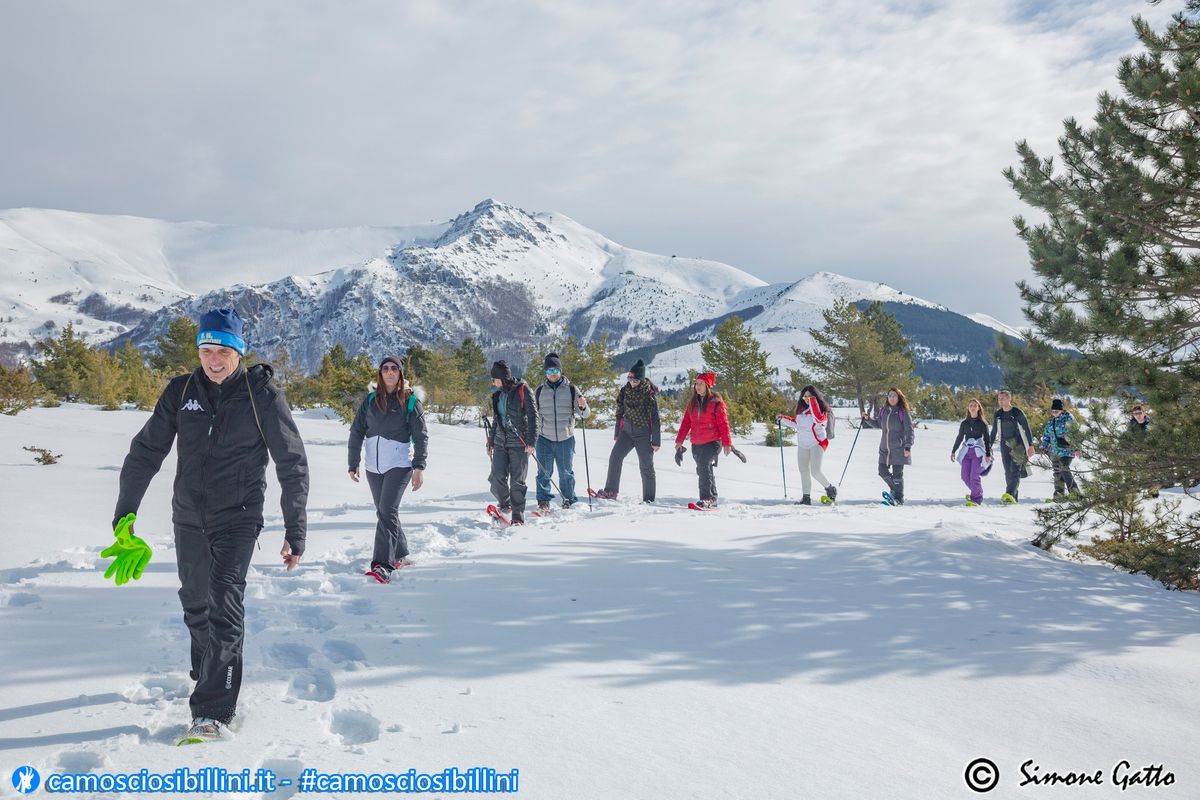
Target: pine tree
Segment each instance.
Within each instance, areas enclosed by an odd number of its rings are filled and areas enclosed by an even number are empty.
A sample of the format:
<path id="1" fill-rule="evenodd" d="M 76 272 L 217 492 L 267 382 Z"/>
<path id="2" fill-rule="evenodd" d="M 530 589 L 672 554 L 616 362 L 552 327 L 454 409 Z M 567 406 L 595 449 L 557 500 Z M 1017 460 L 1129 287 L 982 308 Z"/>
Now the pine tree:
<path id="1" fill-rule="evenodd" d="M 98 405 L 104 410 L 120 410 L 122 398 L 122 374 L 118 361 L 103 348 L 93 348 L 88 351 L 87 364 L 81 383 L 80 394 L 83 401 Z"/>
<path id="2" fill-rule="evenodd" d="M 1158 34 L 1140 17 L 1133 24 L 1145 51 L 1122 59 L 1118 71 L 1120 94 L 1102 93 L 1091 127 L 1068 118 L 1059 142 L 1060 161 L 1039 157 L 1025 141 L 1017 144 L 1020 164 L 1004 173 L 1021 199 L 1047 217 L 1040 225 L 1014 220 L 1040 282 L 1018 284 L 1033 331 L 1026 348 L 1000 348 L 1007 371 L 1027 381 L 1067 387 L 1077 395 L 1105 398 L 1085 418 L 1080 446 L 1093 470 L 1082 499 L 1041 511 L 1042 545 L 1093 527 L 1094 519 L 1106 520 L 1113 538 L 1122 537 L 1123 563 L 1182 584 L 1196 583 L 1195 556 L 1200 553 L 1200 512 L 1164 512 L 1161 505 L 1130 522 L 1130 499 L 1163 486 L 1195 486 L 1200 480 L 1200 349 L 1200 206 L 1195 202 L 1200 181 L 1200 2 L 1193 0 Z M 1150 405 L 1155 421 L 1146 435 L 1126 437 L 1120 417 L 1133 396 Z M 1048 341 L 1075 348 L 1083 357 L 1074 359 L 1050 349 Z"/>
<path id="3" fill-rule="evenodd" d="M 879 336 L 887 352 L 903 354 L 914 365 L 909 368 L 910 373 L 915 370 L 914 358 L 910 343 L 904 334 L 903 329 L 896 317 L 885 309 L 881 301 L 873 301 L 862 310 L 864 318 L 869 322 Z"/>
<path id="4" fill-rule="evenodd" d="M 150 358 L 151 367 L 160 374 L 168 378 L 192 372 L 199 364 L 199 360 L 196 339 L 199 325 L 186 317 L 177 317 L 171 321 L 165 334 L 156 339 L 157 353 Z"/>
<path id="5" fill-rule="evenodd" d="M 129 340 L 117 351 L 115 356 L 118 367 L 120 384 L 119 394 L 122 400 L 135 404 L 137 408 L 144 410 L 153 409 L 162 390 L 163 381 L 156 376 L 147 365 L 144 354 Z"/>
<path id="6" fill-rule="evenodd" d="M 14 416 L 20 412 L 33 406 L 36 401 L 38 390 L 37 386 L 33 381 L 28 369 L 22 366 L 10 368 L 0 364 L 0 414 Z"/>
<path id="7" fill-rule="evenodd" d="M 489 366 L 484 352 L 480 345 L 468 336 L 460 344 L 454 352 L 455 365 L 463 378 L 463 389 L 470 397 L 478 399 L 486 398 L 489 394 L 490 380 Z"/>
<path id="8" fill-rule="evenodd" d="M 89 347 L 81 336 L 76 335 L 72 324 L 68 323 L 58 337 L 37 342 L 35 346 L 38 356 L 31 361 L 32 372 L 43 392 L 59 400 L 72 402 L 83 400 L 83 385 L 92 360 Z"/>
<path id="9" fill-rule="evenodd" d="M 902 351 L 889 351 L 876 328 L 856 306 L 844 300 L 837 300 L 833 307 L 823 311 L 824 327 L 810 330 L 816 346 L 811 352 L 792 347 L 792 354 L 814 375 L 828 397 L 839 397 L 856 400 L 861 413 L 866 413 L 869 404 L 873 409 L 875 400 L 893 386 L 912 387 L 916 384 L 911 357 Z"/>
<path id="10" fill-rule="evenodd" d="M 360 401 L 367 394 L 369 385 L 375 380 L 376 371 L 364 353 L 350 357 L 342 344 L 337 344 L 323 356 L 321 365 L 313 379 L 319 400 L 336 412 L 342 421 L 348 423 L 352 422 L 357 412 Z"/>
<path id="11" fill-rule="evenodd" d="M 453 424 L 459 417 L 462 409 L 473 404 L 478 399 L 467 390 L 467 374 L 462 370 L 459 349 L 453 348 L 447 343 L 443 343 L 430 350 L 425 350 L 424 363 L 420 385 L 424 389 L 426 406 L 437 415 L 438 421 L 444 424 Z"/>
<path id="12" fill-rule="evenodd" d="M 731 430 L 740 435 L 747 435 L 754 421 L 773 421 L 777 404 L 771 394 L 771 381 L 778 369 L 768 366 L 769 357 L 744 321 L 739 316 L 732 316 L 718 326 L 713 338 L 701 343 L 701 355 L 708 369 L 716 374 L 719 389 L 726 402 Z M 684 394 L 690 397 L 690 390 Z"/>
<path id="13" fill-rule="evenodd" d="M 540 368 L 546 354 L 553 352 L 558 354 L 562 365 L 562 372 L 586 399 L 591 410 L 589 426 L 595 425 L 598 419 L 606 418 L 611 412 L 614 405 L 619 382 L 614 377 L 614 359 L 616 354 L 610 346 L 607 335 L 593 339 L 584 346 L 574 336 L 561 336 L 546 345 L 527 347 L 526 354 L 531 374 L 528 380 L 535 389 L 544 378 Z"/>

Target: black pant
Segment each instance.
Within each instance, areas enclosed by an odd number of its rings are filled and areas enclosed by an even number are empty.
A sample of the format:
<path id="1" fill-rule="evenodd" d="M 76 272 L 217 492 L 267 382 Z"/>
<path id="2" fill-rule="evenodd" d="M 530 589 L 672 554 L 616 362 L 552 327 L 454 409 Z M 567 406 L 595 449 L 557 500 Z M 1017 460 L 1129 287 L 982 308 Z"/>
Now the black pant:
<path id="1" fill-rule="evenodd" d="M 693 445 L 692 454 L 696 464 L 696 469 L 699 480 L 699 500 L 717 500 L 717 491 L 714 470 L 721 447 L 720 442 L 712 442 L 700 445 Z"/>
<path id="2" fill-rule="evenodd" d="M 614 444 L 610 457 L 605 491 L 616 494 L 619 490 L 624 459 L 630 451 L 636 449 L 640 468 L 644 501 L 653 503 L 656 493 L 656 478 L 653 461 L 654 452 L 652 446 L 649 428 L 635 429 L 626 421 Z"/>
<path id="3" fill-rule="evenodd" d="M 1054 483 L 1054 492 L 1056 496 L 1069 492 L 1077 491 L 1078 487 L 1070 468 L 1073 458 L 1072 456 L 1052 456 Z"/>
<path id="4" fill-rule="evenodd" d="M 498 443 L 493 449 L 491 473 L 489 477 L 491 491 L 499 506 L 512 506 L 512 520 L 523 520 L 526 501 L 526 481 L 529 459 L 522 445 L 510 446 L 503 446 Z"/>
<path id="5" fill-rule="evenodd" d="M 889 466 L 886 462 L 880 461 L 878 467 L 878 473 L 889 487 L 890 493 L 895 500 L 899 501 L 903 501 L 904 492 L 903 473 L 905 464 L 901 464 L 891 465 L 889 470 Z"/>
<path id="6" fill-rule="evenodd" d="M 203 532 L 195 528 L 175 526 L 175 540 L 180 586 L 179 595 L 191 640 L 191 677 L 197 682 L 189 701 L 193 717 L 207 717 L 228 723 L 234 715 L 241 685 L 244 630 L 244 603 L 245 579 L 261 526 L 245 527 Z"/>
<path id="7" fill-rule="evenodd" d="M 1015 499 L 1019 499 L 1019 486 L 1021 478 L 1026 476 L 1026 471 L 1024 463 L 1019 464 L 1014 461 L 1011 449 L 1007 445 L 1001 444 L 1001 456 L 1005 474 L 1006 484 L 1006 492 Z"/>
<path id="8" fill-rule="evenodd" d="M 372 560 L 372 567 L 380 563 L 391 569 L 395 562 L 409 555 L 406 538 L 399 520 L 399 505 L 412 477 L 412 468 L 396 467 L 382 474 L 367 471 L 366 475 L 377 511 L 377 522 Z"/>

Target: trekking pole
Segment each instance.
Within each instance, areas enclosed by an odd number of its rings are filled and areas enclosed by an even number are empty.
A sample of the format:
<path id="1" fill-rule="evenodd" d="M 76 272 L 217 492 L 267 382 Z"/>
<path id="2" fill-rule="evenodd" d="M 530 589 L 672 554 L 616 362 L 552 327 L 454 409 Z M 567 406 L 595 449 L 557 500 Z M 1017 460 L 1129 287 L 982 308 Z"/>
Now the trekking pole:
<path id="1" fill-rule="evenodd" d="M 590 482 L 590 467 L 588 459 L 588 452 L 586 438 L 586 427 L 581 427 L 584 448 L 585 462 L 585 472 L 587 483 L 588 493 L 589 510 L 593 510 L 593 503 L 592 490 Z"/>
<path id="2" fill-rule="evenodd" d="M 563 495 L 562 491 L 552 477 L 549 477 L 549 472 L 547 469 L 549 480 L 552 485 L 561 498 Z M 531 454 L 540 471 L 542 468 L 541 463 L 536 454 L 536 448 L 535 453 Z M 529 447 L 523 436 L 519 433 L 516 434 L 524 447 Z"/>
<path id="3" fill-rule="evenodd" d="M 846 464 L 838 484 L 839 487 L 845 475 L 855 446 L 857 442 L 863 426 L 860 424 L 855 436 L 847 458 Z"/>
<path id="4" fill-rule="evenodd" d="M 787 499 L 786 475 L 786 471 L 782 438 L 782 427 L 781 420 L 777 419 L 777 430 L 778 434 L 777 438 L 781 461 L 781 473 L 783 481 L 783 486 L 784 498 Z"/>

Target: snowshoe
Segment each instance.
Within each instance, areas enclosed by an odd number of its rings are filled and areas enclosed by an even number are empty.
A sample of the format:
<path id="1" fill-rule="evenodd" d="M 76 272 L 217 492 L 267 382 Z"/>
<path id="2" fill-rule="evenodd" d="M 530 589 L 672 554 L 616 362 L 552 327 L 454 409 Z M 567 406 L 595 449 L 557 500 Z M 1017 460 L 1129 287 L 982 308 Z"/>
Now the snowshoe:
<path id="1" fill-rule="evenodd" d="M 390 582 L 391 576 L 391 571 L 384 564 L 375 564 L 364 574 L 381 584 L 386 584 Z"/>
<path id="2" fill-rule="evenodd" d="M 616 500 L 618 496 L 616 492 L 610 492 L 607 490 L 601 490 L 597 491 L 590 488 L 588 490 L 588 495 L 596 499 L 609 500 Z"/>
<path id="3" fill-rule="evenodd" d="M 551 509 L 549 501 L 539 501 L 538 507 L 535 511 L 531 512 L 533 517 L 549 517 L 551 514 Z"/>
<path id="4" fill-rule="evenodd" d="M 882 494 L 882 499 L 881 504 L 887 506 L 896 506 L 897 504 L 893 496 L 890 492 L 884 491 Z"/>
<path id="5" fill-rule="evenodd" d="M 702 500 L 698 502 L 691 502 L 687 505 L 690 510 L 703 511 L 708 511 L 717 510 L 718 508 L 715 500 Z"/>
<path id="6" fill-rule="evenodd" d="M 486 510 L 488 515 L 494 519 L 506 525 L 512 524 L 508 518 L 494 505 L 488 505 Z"/>
<path id="7" fill-rule="evenodd" d="M 969 499 L 965 500 L 965 507 L 979 507 L 981 503 L 977 503 Z"/>
<path id="8" fill-rule="evenodd" d="M 406 557 L 393 562 L 393 569 L 399 569 L 407 566 L 411 566 L 415 563 Z"/>
<path id="9" fill-rule="evenodd" d="M 1018 503 L 1017 499 L 1010 494 L 1006 492 L 1000 496 L 1000 505 L 1014 505 Z"/>
<path id="10" fill-rule="evenodd" d="M 222 740 L 222 724 L 217 720 L 205 717 L 199 717 L 194 719 L 191 726 L 177 742 L 177 746 L 208 743 Z"/>
<path id="11" fill-rule="evenodd" d="M 819 500 L 820 504 L 829 506 L 834 505 L 836 501 L 835 498 L 828 495 L 823 495 Z"/>

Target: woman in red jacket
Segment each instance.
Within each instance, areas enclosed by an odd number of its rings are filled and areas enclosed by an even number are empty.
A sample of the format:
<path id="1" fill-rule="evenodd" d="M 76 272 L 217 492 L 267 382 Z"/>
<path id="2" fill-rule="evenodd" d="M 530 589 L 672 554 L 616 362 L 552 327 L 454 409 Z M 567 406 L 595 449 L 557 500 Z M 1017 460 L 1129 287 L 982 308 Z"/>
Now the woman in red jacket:
<path id="1" fill-rule="evenodd" d="M 707 372 L 696 375 L 693 394 L 687 404 L 676 440 L 676 462 L 682 464 L 683 443 L 690 433 L 693 455 L 699 480 L 699 507 L 716 508 L 717 492 L 713 470 L 720 452 L 729 455 L 732 449 L 732 443 L 726 404 L 721 396 L 713 390 L 715 383 L 715 373 Z"/>

